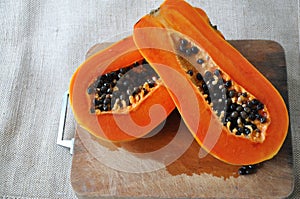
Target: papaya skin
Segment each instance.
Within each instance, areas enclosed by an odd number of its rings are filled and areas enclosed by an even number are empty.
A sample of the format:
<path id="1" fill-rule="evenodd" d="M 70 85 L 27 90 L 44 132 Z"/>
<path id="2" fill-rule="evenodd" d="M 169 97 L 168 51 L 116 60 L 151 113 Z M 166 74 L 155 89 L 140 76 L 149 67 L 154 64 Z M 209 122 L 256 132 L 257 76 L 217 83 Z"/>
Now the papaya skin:
<path id="1" fill-rule="evenodd" d="M 119 113 L 105 112 L 96 115 L 90 113 L 91 96 L 88 96 L 87 89 L 98 76 L 130 65 L 136 62 L 144 59 L 135 46 L 132 37 L 128 37 L 97 53 L 89 58 L 81 65 L 77 69 L 73 75 L 69 86 L 70 104 L 75 118 L 78 124 L 94 136 L 112 142 L 117 142 L 128 141 L 142 137 L 148 133 L 164 121 L 169 114 L 174 110 L 175 106 L 169 94 L 164 85 L 159 84 L 134 107 L 126 112 Z"/>
<path id="2" fill-rule="evenodd" d="M 273 86 L 254 66 L 226 41 L 208 24 L 206 19 L 201 16 L 197 10 L 184 1 L 180 0 L 166 0 L 157 12 L 145 16 L 134 25 L 134 40 L 141 53 L 161 77 L 169 91 L 183 119 L 193 135 L 202 148 L 217 158 L 230 164 L 241 165 L 246 165 L 255 164 L 273 158 L 279 151 L 284 141 L 288 131 L 289 122 L 288 111 L 282 98 L 278 92 Z M 211 109 L 199 91 L 186 76 L 186 72 L 182 70 L 181 62 L 179 62 L 171 35 L 175 33 L 183 35 L 191 41 L 195 43 L 207 52 L 217 65 L 239 85 L 251 93 L 267 107 L 269 112 L 270 122 L 264 132 L 265 137 L 263 142 L 254 142 L 241 136 L 232 135 L 221 123 Z M 179 88 L 174 92 L 171 79 L 170 79 L 167 68 L 171 71 L 175 70 L 186 79 L 179 84 L 185 84 L 193 88 L 198 103 L 188 107 L 187 110 L 182 108 L 181 99 L 181 95 L 189 95 Z M 173 95 L 176 93 L 180 95 Z"/>

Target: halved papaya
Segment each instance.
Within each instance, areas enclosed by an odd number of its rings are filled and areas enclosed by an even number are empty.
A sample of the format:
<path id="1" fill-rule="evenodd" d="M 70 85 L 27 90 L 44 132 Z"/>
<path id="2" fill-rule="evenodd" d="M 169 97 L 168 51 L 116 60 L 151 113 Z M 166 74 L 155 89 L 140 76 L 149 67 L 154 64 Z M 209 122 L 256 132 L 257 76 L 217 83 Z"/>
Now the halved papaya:
<path id="1" fill-rule="evenodd" d="M 143 17 L 134 25 L 134 41 L 143 56 L 153 67 L 159 75 L 168 89 L 184 121 L 199 144 L 208 152 L 217 158 L 230 164 L 243 165 L 255 164 L 273 158 L 282 146 L 288 131 L 289 119 L 286 105 L 278 92 L 268 80 L 245 58 L 216 32 L 214 28 L 200 15 L 198 11 L 183 0 L 166 0 L 156 11 Z"/>
<path id="2" fill-rule="evenodd" d="M 168 92 L 157 74 L 144 59 L 136 47 L 131 36 L 130 36 L 97 53 L 86 60 L 75 72 L 71 80 L 69 89 L 70 99 L 70 104 L 75 118 L 78 124 L 95 136 L 102 139 L 116 142 L 127 141 L 144 136 L 164 121 L 175 107 L 175 106 Z"/>
<path id="3" fill-rule="evenodd" d="M 99 52 L 84 62 L 75 72 L 72 77 L 69 88 L 70 102 L 77 123 L 89 132 L 97 137 L 116 142 L 127 141 L 141 137 L 149 132 L 162 123 L 175 107 L 174 103 L 166 89 L 157 75 L 135 47 L 132 36 L 130 36 Z M 130 85 L 122 86 L 125 92 L 120 92 L 116 87 L 129 82 L 137 83 L 130 89 Z M 201 10 L 197 10 L 207 23 L 211 25 L 206 13 Z M 140 80 L 136 82 L 132 79 L 126 80 L 130 75 Z M 109 80 L 104 76 L 115 75 L 113 79 Z M 103 84 L 107 84 L 109 88 L 102 88 L 105 92 L 100 91 L 102 86 L 107 87 Z M 106 100 L 100 97 L 104 94 L 108 95 Z M 223 36 L 218 30 L 214 30 L 220 35 Z M 120 75 L 125 77 L 117 77 L 119 75 Z M 148 73 L 148 77 L 144 76 Z M 101 83 L 103 79 L 107 79 Z M 110 81 L 117 81 L 114 83 Z"/>

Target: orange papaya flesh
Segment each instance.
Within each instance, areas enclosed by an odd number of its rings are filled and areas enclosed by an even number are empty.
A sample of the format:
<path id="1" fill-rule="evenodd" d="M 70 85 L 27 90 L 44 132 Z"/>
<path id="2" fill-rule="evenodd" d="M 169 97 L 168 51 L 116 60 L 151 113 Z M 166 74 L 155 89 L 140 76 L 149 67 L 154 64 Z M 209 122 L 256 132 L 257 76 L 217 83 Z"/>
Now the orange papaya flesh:
<path id="1" fill-rule="evenodd" d="M 270 159 L 276 155 L 283 143 L 287 134 L 289 121 L 287 109 L 283 100 L 279 93 L 265 77 L 235 49 L 216 32 L 199 13 L 196 9 L 185 2 L 180 0 L 166 0 L 156 12 L 145 16 L 136 23 L 134 29 L 134 37 L 135 43 L 144 57 L 155 69 L 168 89 L 184 121 L 197 141 L 205 150 L 224 162 L 239 165 L 246 165 L 255 164 Z M 187 87 L 192 93 L 186 92 Z M 181 82 L 174 82 L 179 78 Z"/>
<path id="2" fill-rule="evenodd" d="M 216 33 L 220 35 L 224 40 L 225 38 L 221 31 L 218 30 L 217 25 L 213 25 L 210 20 L 208 16 L 205 12 L 205 11 L 200 8 L 196 7 L 193 8 L 196 10 L 196 11 L 203 19 L 204 20 L 214 29 Z"/>
<path id="3" fill-rule="evenodd" d="M 70 104 L 75 118 L 78 124 L 96 137 L 113 142 L 119 142 L 132 140 L 144 136 L 164 121 L 170 113 L 174 110 L 175 106 L 168 92 L 160 80 L 159 77 L 145 61 L 134 44 L 132 37 L 128 37 L 97 53 L 86 60 L 75 72 L 72 77 L 69 88 Z"/>
<path id="4" fill-rule="evenodd" d="M 140 137 L 152 129 L 152 128 L 163 120 L 164 114 L 161 114 L 158 118 L 154 113 L 152 124 L 148 124 L 151 118 L 146 115 L 136 116 L 142 113 L 148 113 L 151 105 L 146 101 L 156 102 L 162 99 L 166 101 L 161 103 L 166 109 L 166 115 L 168 115 L 175 106 L 173 102 L 167 94 L 166 89 L 159 83 L 159 88 L 151 89 L 154 96 L 151 96 L 152 100 L 146 99 L 140 100 L 146 102 L 138 104 L 145 104 L 143 105 L 135 106 L 134 110 L 130 110 L 131 117 L 124 113 L 128 110 L 122 108 L 122 102 L 118 104 L 118 113 L 113 118 L 111 110 L 107 111 L 100 110 L 90 106 L 92 112 L 98 116 L 93 117 L 93 114 L 85 112 L 88 110 L 87 104 L 91 104 L 90 100 L 91 96 L 83 96 L 83 92 L 89 79 L 85 80 L 86 84 L 79 85 L 75 84 L 75 81 L 79 72 L 80 71 L 84 74 L 96 75 L 86 71 L 102 66 L 103 68 L 102 74 L 107 74 L 111 72 L 117 72 L 120 68 L 127 69 L 124 66 L 135 63 L 143 62 L 143 58 L 136 49 L 132 41 L 132 37 L 115 44 L 99 53 L 82 64 L 75 72 L 72 77 L 69 90 L 70 96 L 70 103 L 75 114 L 75 117 L 80 125 L 97 137 L 103 138 L 112 141 L 128 141 Z M 210 22 L 205 12 L 199 9 L 197 11 L 210 25 Z M 80 97 L 80 93 L 77 92 L 78 88 L 82 91 L 81 95 L 83 101 L 78 100 L 77 96 Z M 90 93 L 93 89 L 91 85 L 95 84 L 95 80 L 88 88 Z M 78 102 L 73 105 L 73 96 Z M 108 67 L 105 69 L 109 62 L 115 62 Z M 126 52 L 130 52 L 130 55 L 125 56 Z M 128 136 L 124 131 L 130 132 Z M 224 36 L 218 31 L 217 31 L 219 35 Z M 144 119 L 139 119 L 139 117 L 144 117 Z M 79 78 L 83 78 L 82 74 Z M 72 95 L 74 91 L 76 95 Z M 159 96 L 155 94 L 159 92 Z M 123 111 L 123 115 L 119 113 Z M 110 127 L 106 125 L 110 123 Z M 141 109 L 138 112 L 137 109 Z"/>

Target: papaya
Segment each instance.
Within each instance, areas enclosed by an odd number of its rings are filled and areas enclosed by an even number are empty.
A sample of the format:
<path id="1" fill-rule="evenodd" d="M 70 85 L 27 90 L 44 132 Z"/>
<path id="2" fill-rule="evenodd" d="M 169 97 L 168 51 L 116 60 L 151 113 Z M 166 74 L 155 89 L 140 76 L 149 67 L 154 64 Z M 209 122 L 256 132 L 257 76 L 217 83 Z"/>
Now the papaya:
<path id="1" fill-rule="evenodd" d="M 70 103 L 76 122 L 93 135 L 106 140 L 116 142 L 129 141 L 143 136 L 148 133 L 162 123 L 175 107 L 172 99 L 159 77 L 149 64 L 147 63 L 134 44 L 132 36 L 130 36 L 97 53 L 79 66 L 72 76 L 69 88 L 70 99 Z M 199 9 L 197 11 L 205 21 L 213 27 L 206 13 Z M 215 29 L 218 34 L 223 37 L 222 33 Z M 127 85 L 129 81 L 132 85 Z M 131 79 L 132 76 L 137 79 Z"/>
<path id="2" fill-rule="evenodd" d="M 274 86 L 244 57 L 215 30 L 199 12 L 200 8 L 196 9 L 183 0 L 167 0 L 155 11 L 142 17 L 134 26 L 134 41 L 142 55 L 151 65 L 158 74 L 167 88 L 173 100 L 185 123 L 196 140 L 206 152 L 227 163 L 237 165 L 253 165 L 272 158 L 278 153 L 287 135 L 289 123 L 288 111 L 282 98 Z"/>
<path id="3" fill-rule="evenodd" d="M 98 138 L 113 142 L 129 141 L 143 136 L 150 132 L 162 123 L 175 108 L 173 101 L 164 85 L 157 74 L 145 60 L 136 47 L 131 36 L 120 41 L 97 53 L 89 58 L 77 68 L 71 79 L 69 89 L 70 103 L 74 117 L 79 125 L 90 133 Z"/>

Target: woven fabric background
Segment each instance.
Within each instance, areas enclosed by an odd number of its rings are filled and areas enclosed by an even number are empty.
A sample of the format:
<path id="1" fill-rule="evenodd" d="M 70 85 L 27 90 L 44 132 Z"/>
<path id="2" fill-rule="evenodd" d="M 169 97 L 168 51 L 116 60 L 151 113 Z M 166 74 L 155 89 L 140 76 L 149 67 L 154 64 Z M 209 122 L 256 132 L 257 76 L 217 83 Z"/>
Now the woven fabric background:
<path id="1" fill-rule="evenodd" d="M 76 198 L 70 183 L 71 156 L 67 149 L 56 145 L 62 95 L 67 90 L 70 78 L 76 68 L 83 60 L 86 52 L 93 44 L 105 41 L 115 41 L 117 34 L 128 34 L 132 29 L 133 24 L 142 16 L 160 5 L 162 1 L 130 0 L 67 0 L 63 1 L 43 0 L 36 1 L 30 0 L 11 1 L 7 0 L 0 0 L 0 9 L 0 107 L 0 197 L 7 198 Z M 298 0 L 290 0 L 286 1 L 278 0 L 271 1 L 267 0 L 190 0 L 192 4 L 203 8 L 211 18 L 212 23 L 217 24 L 227 39 L 267 39 L 276 41 L 282 45 L 286 54 L 292 137 L 293 141 L 295 173 L 295 189 L 291 197 L 300 198 L 300 182 L 299 178 L 300 166 L 300 102 L 298 98 L 300 94 L 299 37 L 299 14 L 300 6 Z M 74 131 L 74 121 L 65 127 L 67 132 L 66 138 L 71 138 Z"/>

